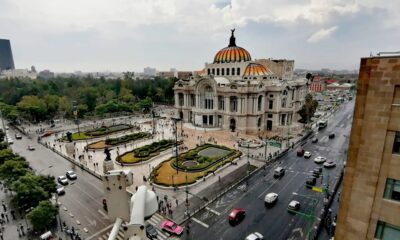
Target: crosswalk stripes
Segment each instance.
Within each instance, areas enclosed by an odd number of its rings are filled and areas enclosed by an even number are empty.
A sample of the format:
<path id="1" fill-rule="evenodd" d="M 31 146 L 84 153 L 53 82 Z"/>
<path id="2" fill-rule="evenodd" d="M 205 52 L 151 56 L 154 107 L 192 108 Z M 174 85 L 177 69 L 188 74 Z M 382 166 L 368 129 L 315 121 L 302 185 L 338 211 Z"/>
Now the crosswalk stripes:
<path id="1" fill-rule="evenodd" d="M 147 220 L 147 222 L 153 225 L 158 233 L 158 235 L 157 239 L 162 240 L 166 240 L 170 235 L 170 234 L 159 229 L 159 227 L 161 223 L 165 218 L 159 214 L 157 213 L 155 213 L 151 218 Z M 124 238 L 124 234 L 121 225 L 121 227 L 119 230 L 116 240 L 123 240 Z M 110 230 L 109 232 L 105 233 L 99 237 L 98 238 L 97 240 L 107 240 L 110 234 Z"/>

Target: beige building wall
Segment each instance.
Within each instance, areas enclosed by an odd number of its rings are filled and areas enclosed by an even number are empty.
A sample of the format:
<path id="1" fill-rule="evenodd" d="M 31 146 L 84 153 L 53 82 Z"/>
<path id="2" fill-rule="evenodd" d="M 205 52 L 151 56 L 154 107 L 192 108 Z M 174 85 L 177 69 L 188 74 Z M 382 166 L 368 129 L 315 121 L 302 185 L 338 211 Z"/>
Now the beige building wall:
<path id="1" fill-rule="evenodd" d="M 358 89 L 346 169 L 345 170 L 343 190 L 341 196 L 335 239 L 374 239 L 378 221 L 383 222 L 400 227 L 400 201 L 390 200 L 383 197 L 387 178 L 400 180 L 400 155 L 392 153 L 395 134 L 396 131 L 400 132 L 400 56 L 390 57 L 373 57 L 361 59 L 360 71 L 357 89 Z"/>

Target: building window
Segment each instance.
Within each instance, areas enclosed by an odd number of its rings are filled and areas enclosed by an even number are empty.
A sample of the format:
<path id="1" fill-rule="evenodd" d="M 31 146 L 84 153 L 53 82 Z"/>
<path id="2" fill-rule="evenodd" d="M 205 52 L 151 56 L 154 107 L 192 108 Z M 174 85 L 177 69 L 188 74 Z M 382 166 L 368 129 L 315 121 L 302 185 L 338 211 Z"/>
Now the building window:
<path id="1" fill-rule="evenodd" d="M 273 100 L 269 100 L 269 109 L 273 109 Z"/>
<path id="2" fill-rule="evenodd" d="M 295 90 L 294 88 L 292 91 L 292 100 L 294 100 Z"/>
<path id="3" fill-rule="evenodd" d="M 234 97 L 230 97 L 230 111 L 233 112 L 237 112 L 238 110 L 238 100 L 236 96 L 232 96 Z"/>
<path id="4" fill-rule="evenodd" d="M 397 180 L 388 178 L 386 181 L 386 185 L 383 198 L 399 201 L 400 201 L 400 180 Z"/>
<path id="5" fill-rule="evenodd" d="M 208 70 L 208 75 L 210 75 L 210 69 L 206 69 Z"/>
<path id="6" fill-rule="evenodd" d="M 184 104 L 184 97 L 183 93 L 179 93 L 178 95 L 179 101 L 179 106 L 183 106 Z"/>
<path id="7" fill-rule="evenodd" d="M 213 67 L 212 71 L 212 75 L 215 75 L 215 69 Z"/>
<path id="8" fill-rule="evenodd" d="M 283 98 L 282 101 L 282 105 L 281 103 L 282 108 L 285 108 L 286 106 L 286 98 Z"/>
<path id="9" fill-rule="evenodd" d="M 258 111 L 261 111 L 262 103 L 262 96 L 259 96 L 258 99 Z"/>
<path id="10" fill-rule="evenodd" d="M 190 106 L 194 107 L 196 104 L 196 96 L 194 94 L 190 94 Z"/>
<path id="11" fill-rule="evenodd" d="M 257 123 L 257 125 L 260 129 L 261 125 L 261 117 L 259 117 Z"/>
<path id="12" fill-rule="evenodd" d="M 233 68 L 231 68 L 232 72 L 231 70 L 232 73 L 230 74 L 235 75 L 235 69 Z"/>
<path id="13" fill-rule="evenodd" d="M 203 125 L 207 125 L 207 115 L 203 115 Z"/>
<path id="14" fill-rule="evenodd" d="M 224 107 L 225 106 L 224 97 L 222 96 L 218 96 L 218 109 L 221 110 L 225 110 Z"/>
<path id="15" fill-rule="evenodd" d="M 219 76 L 220 74 L 220 70 L 221 69 L 217 68 L 217 74 L 215 75 Z"/>
<path id="16" fill-rule="evenodd" d="M 236 73 L 238 75 L 240 75 L 240 68 L 237 68 Z"/>
<path id="17" fill-rule="evenodd" d="M 226 70 L 226 73 L 229 77 L 230 73 L 230 69 L 228 67 Z"/>
<path id="18" fill-rule="evenodd" d="M 375 239 L 384 240 L 400 239 L 400 227 L 385 223 L 386 222 L 379 221 L 378 222 L 375 234 Z"/>
<path id="19" fill-rule="evenodd" d="M 221 70 L 221 75 L 224 76 L 225 74 L 225 69 L 223 67 Z"/>
<path id="20" fill-rule="evenodd" d="M 268 96 L 271 98 L 273 98 L 275 96 L 272 94 Z"/>
<path id="21" fill-rule="evenodd" d="M 393 153 L 397 153 L 400 154 L 400 132 L 396 132 L 394 142 L 393 149 Z"/>
<path id="22" fill-rule="evenodd" d="M 268 118 L 273 118 L 273 114 L 268 114 L 268 116 L 267 114 Z"/>

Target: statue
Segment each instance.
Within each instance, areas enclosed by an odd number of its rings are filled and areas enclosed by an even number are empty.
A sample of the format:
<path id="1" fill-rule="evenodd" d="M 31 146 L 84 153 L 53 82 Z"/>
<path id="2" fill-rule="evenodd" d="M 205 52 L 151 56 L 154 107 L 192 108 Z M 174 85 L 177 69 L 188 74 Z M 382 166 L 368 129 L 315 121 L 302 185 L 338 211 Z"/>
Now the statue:
<path id="1" fill-rule="evenodd" d="M 105 161 L 106 160 L 107 161 L 111 161 L 111 157 L 110 150 L 107 148 L 105 148 L 104 152 L 106 155 Z"/>
<path id="2" fill-rule="evenodd" d="M 231 36 L 234 36 L 235 28 L 234 28 L 232 29 L 231 30 Z"/>
<path id="3" fill-rule="evenodd" d="M 68 141 L 71 142 L 73 141 L 72 137 L 72 133 L 68 131 L 66 134 Z"/>
<path id="4" fill-rule="evenodd" d="M 235 29 L 231 29 L 231 36 L 230 38 L 228 47 L 236 47 L 235 39 L 234 34 Z"/>

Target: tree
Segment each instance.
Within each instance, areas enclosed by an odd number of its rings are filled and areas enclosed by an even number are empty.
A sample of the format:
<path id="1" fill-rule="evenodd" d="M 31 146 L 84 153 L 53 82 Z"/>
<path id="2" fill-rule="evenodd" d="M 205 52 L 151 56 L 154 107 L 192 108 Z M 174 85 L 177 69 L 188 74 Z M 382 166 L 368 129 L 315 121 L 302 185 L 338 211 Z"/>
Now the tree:
<path id="1" fill-rule="evenodd" d="M 0 142 L 3 142 L 4 140 L 5 134 L 0 128 Z"/>
<path id="2" fill-rule="evenodd" d="M 4 163 L 5 161 L 10 159 L 16 155 L 12 152 L 12 150 L 10 149 L 2 149 L 4 150 L 0 150 L 0 165 Z"/>
<path id="3" fill-rule="evenodd" d="M 45 201 L 41 201 L 38 206 L 33 209 L 27 216 L 27 217 L 30 221 L 32 224 L 34 229 L 37 230 L 43 230 L 48 229 L 48 226 L 52 224 L 55 220 L 58 213 L 58 207 L 54 206 L 50 201 L 46 200 Z"/>
<path id="4" fill-rule="evenodd" d="M 19 110 L 27 114 L 30 119 L 35 121 L 39 121 L 40 120 L 45 119 L 46 111 L 47 111 L 45 102 L 41 99 L 40 99 L 36 96 L 24 96 L 21 100 L 21 101 L 17 103 L 17 106 Z"/>
<path id="5" fill-rule="evenodd" d="M 28 162 L 24 161 L 12 160 L 8 160 L 3 163 L 5 164 L 0 165 L 0 179 L 4 180 L 6 185 L 10 186 L 17 180 L 21 177 L 31 172 Z"/>
<path id="6" fill-rule="evenodd" d="M 318 106 L 318 101 L 314 100 L 311 94 L 307 94 L 305 98 L 305 102 L 301 109 L 297 113 L 301 116 L 301 120 L 300 118 L 299 122 L 304 123 L 308 123 L 310 122 L 312 117 L 313 117 Z"/>
<path id="7" fill-rule="evenodd" d="M 47 95 L 44 97 L 44 101 L 46 105 L 46 110 L 47 114 L 51 117 L 54 117 L 57 112 L 58 112 L 59 104 L 59 97 L 55 95 Z"/>
<path id="8" fill-rule="evenodd" d="M 17 193 L 13 200 L 17 203 L 17 205 L 26 209 L 32 207 L 36 207 L 40 201 L 49 199 L 50 194 L 45 191 L 43 187 L 39 184 L 40 177 L 32 174 L 28 174 L 21 177 L 16 181 L 12 185 L 12 189 Z"/>

